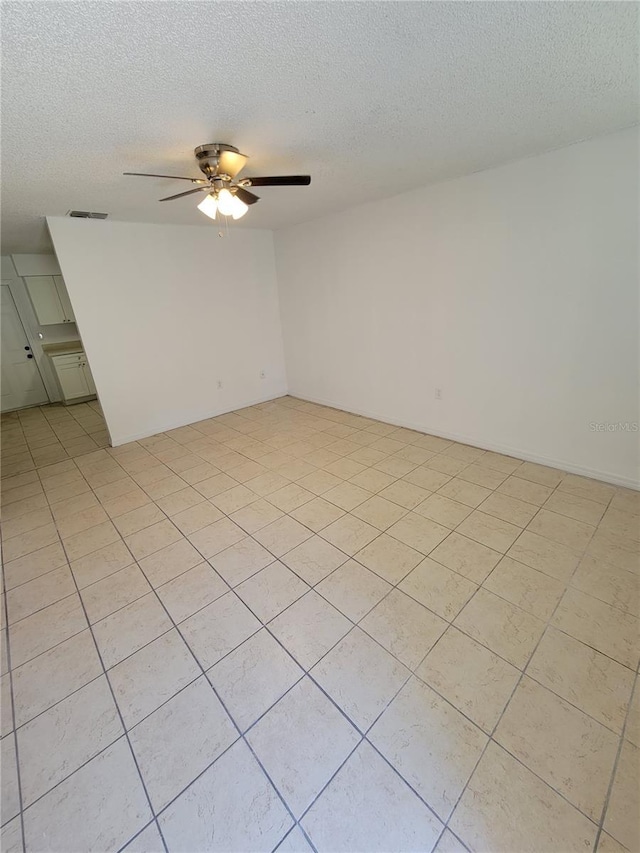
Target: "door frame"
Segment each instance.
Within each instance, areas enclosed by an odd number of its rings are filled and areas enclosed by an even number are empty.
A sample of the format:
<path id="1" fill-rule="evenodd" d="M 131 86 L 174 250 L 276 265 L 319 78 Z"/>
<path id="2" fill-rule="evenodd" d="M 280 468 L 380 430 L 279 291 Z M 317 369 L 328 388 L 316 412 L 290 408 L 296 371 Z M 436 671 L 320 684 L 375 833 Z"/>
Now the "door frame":
<path id="1" fill-rule="evenodd" d="M 22 317 L 11 286 L 11 281 L 4 278 L 1 282 L 1 286 L 6 286 L 13 302 L 14 307 L 16 311 L 16 315 L 21 326 L 23 333 L 31 348 L 31 355 L 34 355 L 32 341 L 30 337 Z M 49 392 L 38 361 L 34 356 L 34 363 L 42 384 L 44 392 L 47 398 L 41 402 L 24 406 L 20 406 L 3 410 L 2 414 L 21 410 L 25 408 L 33 408 L 50 403 Z"/>

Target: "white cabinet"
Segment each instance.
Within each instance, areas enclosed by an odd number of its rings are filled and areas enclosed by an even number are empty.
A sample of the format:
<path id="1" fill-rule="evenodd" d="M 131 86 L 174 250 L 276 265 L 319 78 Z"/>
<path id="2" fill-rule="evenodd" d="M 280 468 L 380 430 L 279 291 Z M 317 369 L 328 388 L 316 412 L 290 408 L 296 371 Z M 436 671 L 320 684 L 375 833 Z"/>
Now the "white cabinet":
<path id="1" fill-rule="evenodd" d="M 67 402 L 72 400 L 96 395 L 96 389 L 84 352 L 65 355 L 52 356 L 52 359 L 64 401 Z"/>
<path id="2" fill-rule="evenodd" d="M 43 276 L 28 276 L 24 278 L 39 324 L 44 325 L 58 324 L 76 322 L 63 278 L 59 275 L 45 275 Z"/>

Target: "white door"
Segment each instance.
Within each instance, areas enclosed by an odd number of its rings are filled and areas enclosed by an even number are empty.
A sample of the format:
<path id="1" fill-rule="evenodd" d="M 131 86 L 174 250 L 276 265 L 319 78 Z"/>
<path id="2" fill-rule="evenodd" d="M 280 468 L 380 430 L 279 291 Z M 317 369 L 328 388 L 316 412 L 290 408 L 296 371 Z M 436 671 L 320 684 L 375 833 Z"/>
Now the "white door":
<path id="1" fill-rule="evenodd" d="M 15 305 L 9 286 L 4 284 L 1 287 L 1 301 L 0 305 L 1 321 L 1 407 L 2 412 L 49 402 L 48 398 L 35 360 Z"/>

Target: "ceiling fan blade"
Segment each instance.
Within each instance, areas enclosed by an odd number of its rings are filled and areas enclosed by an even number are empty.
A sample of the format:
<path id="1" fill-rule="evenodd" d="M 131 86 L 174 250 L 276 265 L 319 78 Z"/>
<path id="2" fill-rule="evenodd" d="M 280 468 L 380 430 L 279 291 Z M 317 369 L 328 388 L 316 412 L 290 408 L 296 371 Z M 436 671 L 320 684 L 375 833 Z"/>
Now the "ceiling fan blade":
<path id="1" fill-rule="evenodd" d="M 209 192 L 211 189 L 211 187 L 207 185 L 206 187 L 198 187 L 194 189 L 174 195 L 160 199 L 159 201 L 165 201 L 177 199 L 191 194 L 200 192 L 205 191 Z"/>
<path id="2" fill-rule="evenodd" d="M 250 181 L 250 186 L 291 186 L 295 185 L 306 186 L 311 183 L 311 177 L 308 175 L 297 175 L 295 176 L 284 176 L 262 177 L 250 177 L 246 179 Z"/>
<path id="3" fill-rule="evenodd" d="M 237 187 L 235 193 L 236 196 L 243 202 L 248 205 L 254 204 L 259 200 L 259 196 L 241 187 Z"/>
<path id="4" fill-rule="evenodd" d="M 205 181 L 201 179 L 197 179 L 188 177 L 178 176 L 173 176 L 161 175 L 145 173 L 138 173 L 126 172 L 122 175 L 133 176 L 145 176 L 159 178 L 175 179 L 186 180 L 196 183 L 204 183 Z"/>

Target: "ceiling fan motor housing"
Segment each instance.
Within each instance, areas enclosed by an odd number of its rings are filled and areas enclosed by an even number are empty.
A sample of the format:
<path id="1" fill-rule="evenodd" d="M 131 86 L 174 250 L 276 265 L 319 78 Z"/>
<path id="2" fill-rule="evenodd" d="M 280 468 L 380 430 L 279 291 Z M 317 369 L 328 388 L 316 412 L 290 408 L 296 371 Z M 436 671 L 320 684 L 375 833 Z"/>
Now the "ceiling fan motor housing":
<path id="1" fill-rule="evenodd" d="M 231 180 L 242 170 L 248 158 L 239 152 L 237 148 L 224 143 L 209 143 L 197 147 L 194 152 L 200 169 L 208 178 L 219 177 L 224 179 Z"/>

